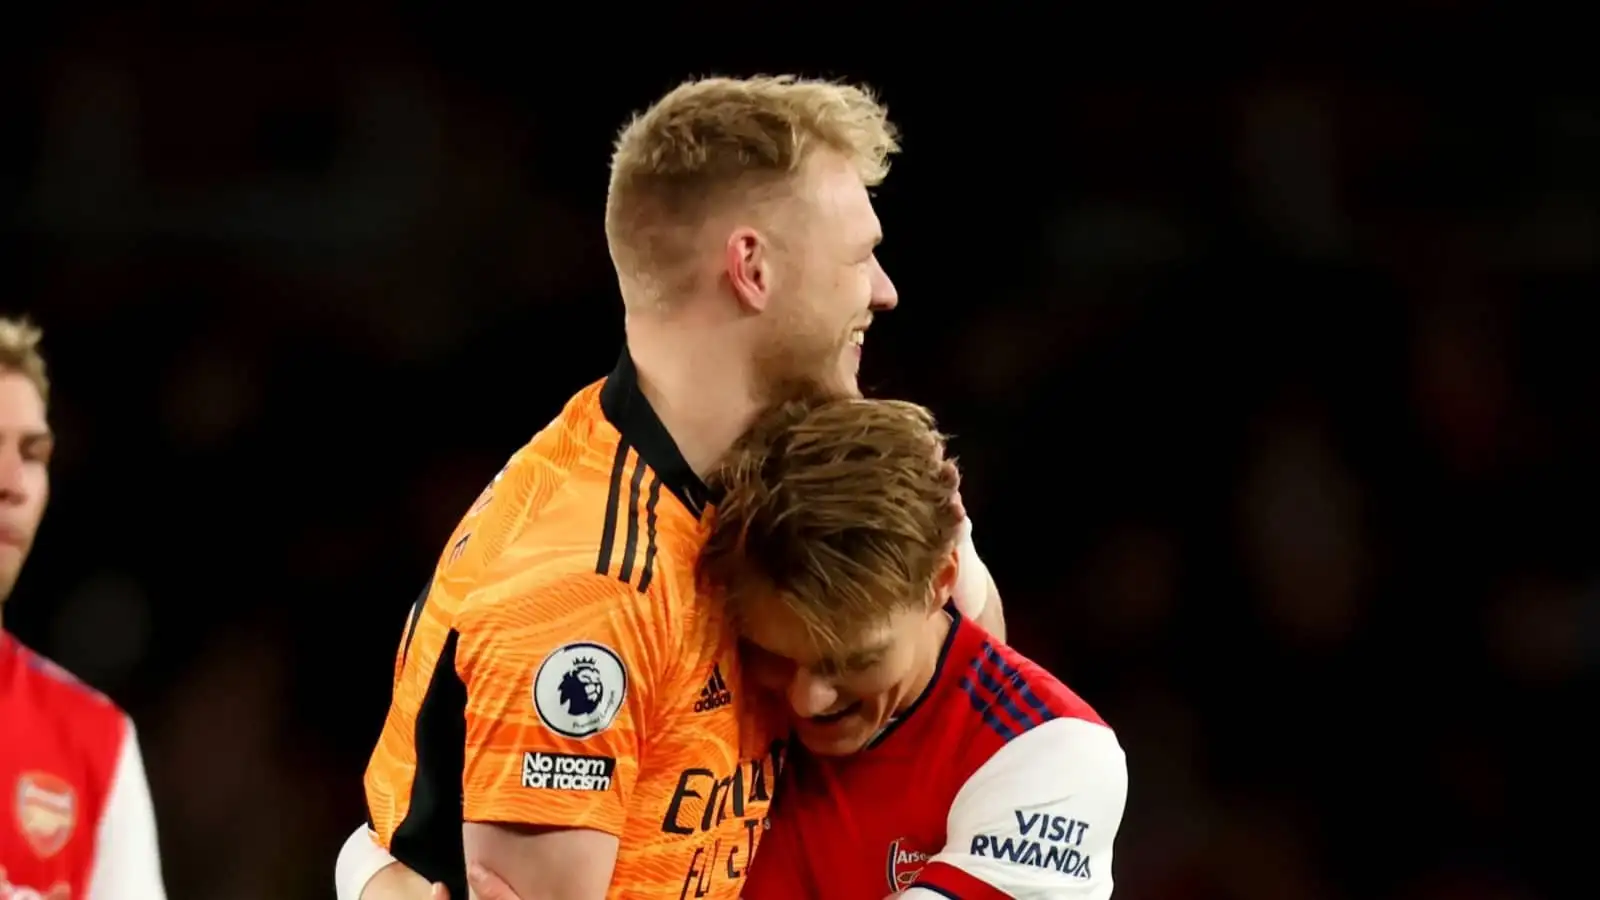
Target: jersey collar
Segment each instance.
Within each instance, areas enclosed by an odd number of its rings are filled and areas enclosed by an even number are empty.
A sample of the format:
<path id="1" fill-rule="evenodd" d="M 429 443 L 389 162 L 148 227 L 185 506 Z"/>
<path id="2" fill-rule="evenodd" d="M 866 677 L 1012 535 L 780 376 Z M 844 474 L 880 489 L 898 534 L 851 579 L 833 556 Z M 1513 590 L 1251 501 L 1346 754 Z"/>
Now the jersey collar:
<path id="1" fill-rule="evenodd" d="M 640 389 L 637 370 L 625 347 L 615 368 L 601 388 L 600 403 L 603 414 L 623 436 L 625 441 L 637 450 L 642 460 L 661 478 L 661 482 L 698 518 L 715 499 L 713 492 L 687 463 L 678 447 Z"/>

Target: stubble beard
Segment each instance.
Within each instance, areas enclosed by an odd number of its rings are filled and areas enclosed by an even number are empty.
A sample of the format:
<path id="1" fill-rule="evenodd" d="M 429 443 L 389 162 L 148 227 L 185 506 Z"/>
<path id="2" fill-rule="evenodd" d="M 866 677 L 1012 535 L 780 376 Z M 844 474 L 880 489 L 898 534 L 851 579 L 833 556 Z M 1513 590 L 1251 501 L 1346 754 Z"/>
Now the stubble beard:
<path id="1" fill-rule="evenodd" d="M 766 343 L 758 351 L 755 366 L 760 401 L 766 405 L 794 397 L 821 394 L 828 396 L 855 396 L 858 392 L 842 375 L 842 360 L 848 344 L 848 334 L 832 333 L 796 313 L 775 325 Z"/>

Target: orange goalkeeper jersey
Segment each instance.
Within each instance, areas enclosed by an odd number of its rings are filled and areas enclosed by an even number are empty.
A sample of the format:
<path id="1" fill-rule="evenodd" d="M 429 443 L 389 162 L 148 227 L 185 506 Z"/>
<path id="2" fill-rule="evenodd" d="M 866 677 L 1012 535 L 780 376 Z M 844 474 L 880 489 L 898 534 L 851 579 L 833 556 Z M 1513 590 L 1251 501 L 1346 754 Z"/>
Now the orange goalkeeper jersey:
<path id="1" fill-rule="evenodd" d="M 391 854 L 431 880 L 447 882 L 453 896 L 466 897 L 461 822 L 472 821 L 593 828 L 618 836 L 620 845 L 609 898 L 735 898 L 761 834 L 781 752 L 778 725 L 745 702 L 732 628 L 708 600 L 696 596 L 693 573 L 707 493 L 638 389 L 636 373 L 626 353 L 611 377 L 578 393 L 552 423 L 520 450 L 471 507 L 447 544 L 430 586 L 413 609 L 396 661 L 392 704 L 364 780 L 371 826 Z"/>

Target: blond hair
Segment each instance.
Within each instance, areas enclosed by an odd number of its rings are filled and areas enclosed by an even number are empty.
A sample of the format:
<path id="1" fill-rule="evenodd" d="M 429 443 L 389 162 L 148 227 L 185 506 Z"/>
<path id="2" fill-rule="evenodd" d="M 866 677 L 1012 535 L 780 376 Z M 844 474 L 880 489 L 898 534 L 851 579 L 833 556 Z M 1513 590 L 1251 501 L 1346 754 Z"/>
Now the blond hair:
<path id="1" fill-rule="evenodd" d="M 0 372 L 18 372 L 31 381 L 44 401 L 48 403 L 50 385 L 44 358 L 39 351 L 39 344 L 42 338 L 42 330 L 25 317 L 18 318 L 0 317 Z"/>
<path id="2" fill-rule="evenodd" d="M 928 409 L 908 402 L 853 398 L 811 398 L 782 403 L 765 414 L 730 453 L 714 479 L 725 494 L 716 505 L 697 570 L 704 587 L 725 597 L 736 617 L 755 603 L 779 602 L 807 626 L 819 646 L 838 648 L 849 631 L 883 622 L 892 612 L 929 600 L 934 578 L 957 542 L 961 519 L 957 501 L 958 478 L 954 465 L 945 459 L 945 440 Z"/>
<path id="3" fill-rule="evenodd" d="M 878 185 L 888 173 L 890 155 L 899 149 L 896 133 L 884 107 L 866 87 L 790 76 L 763 76 L 739 79 L 718 77 L 685 82 L 630 120 L 615 140 L 605 218 L 607 241 L 620 278 L 645 285 L 675 284 L 692 251 L 693 231 L 716 207 L 742 195 L 759 198 L 793 178 L 819 149 L 829 149 L 848 159 L 868 186 Z"/>

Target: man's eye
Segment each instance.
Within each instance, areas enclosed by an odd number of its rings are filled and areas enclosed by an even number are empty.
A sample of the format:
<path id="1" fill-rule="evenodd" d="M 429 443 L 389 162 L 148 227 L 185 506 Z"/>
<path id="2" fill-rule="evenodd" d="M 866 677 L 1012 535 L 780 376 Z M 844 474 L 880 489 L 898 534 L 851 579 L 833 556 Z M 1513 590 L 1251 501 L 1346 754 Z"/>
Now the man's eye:
<path id="1" fill-rule="evenodd" d="M 840 663 L 829 661 L 817 663 L 817 664 L 811 667 L 811 672 L 816 676 L 824 678 L 835 678 L 842 674 L 846 671 L 846 667 Z"/>
<path id="2" fill-rule="evenodd" d="M 779 667 L 789 663 L 785 658 L 759 647 L 746 643 L 744 650 L 746 661 L 752 665 L 764 668 L 771 669 Z"/>

